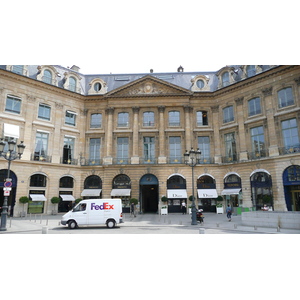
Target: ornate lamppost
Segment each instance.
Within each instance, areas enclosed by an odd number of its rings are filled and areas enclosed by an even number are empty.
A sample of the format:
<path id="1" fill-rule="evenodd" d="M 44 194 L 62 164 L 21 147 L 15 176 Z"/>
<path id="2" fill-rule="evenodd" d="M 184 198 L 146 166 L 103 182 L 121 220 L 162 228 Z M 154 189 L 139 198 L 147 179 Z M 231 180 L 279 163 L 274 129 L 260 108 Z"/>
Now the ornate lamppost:
<path id="1" fill-rule="evenodd" d="M 192 221 L 191 225 L 197 225 L 196 213 L 197 211 L 195 204 L 194 183 L 194 167 L 198 164 L 199 164 L 201 152 L 199 149 L 199 148 L 195 151 L 192 147 L 190 151 L 186 150 L 186 151 L 184 154 L 184 163 L 192 168 L 192 212 Z"/>
<path id="2" fill-rule="evenodd" d="M 11 161 L 12 161 L 18 158 L 20 159 L 24 152 L 25 146 L 22 140 L 17 146 L 17 151 L 18 152 L 14 151 L 16 143 L 16 141 L 12 138 L 8 140 L 8 149 L 5 153 L 4 150 L 6 143 L 3 139 L 1 139 L 0 144 L 0 156 L 4 157 L 8 162 L 8 168 L 6 182 L 7 182 L 11 181 L 10 176 L 10 169 Z M 6 193 L 4 193 L 4 200 L 2 209 L 1 220 L 1 224 L 0 231 L 6 231 L 6 225 L 8 210 L 8 197 Z"/>

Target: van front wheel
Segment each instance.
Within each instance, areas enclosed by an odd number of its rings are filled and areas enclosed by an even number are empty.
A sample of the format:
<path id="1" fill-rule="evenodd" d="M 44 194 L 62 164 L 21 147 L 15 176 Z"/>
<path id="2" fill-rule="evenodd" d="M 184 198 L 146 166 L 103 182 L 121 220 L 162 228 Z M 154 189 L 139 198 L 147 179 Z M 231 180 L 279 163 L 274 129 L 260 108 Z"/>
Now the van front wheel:
<path id="1" fill-rule="evenodd" d="M 69 229 L 73 229 L 77 228 L 77 224 L 76 221 L 72 220 L 71 219 L 68 223 L 68 225 Z"/>
<path id="2" fill-rule="evenodd" d="M 106 224 L 108 228 L 114 228 L 116 223 L 115 224 L 115 220 L 111 219 L 110 219 L 108 220 L 107 220 Z"/>

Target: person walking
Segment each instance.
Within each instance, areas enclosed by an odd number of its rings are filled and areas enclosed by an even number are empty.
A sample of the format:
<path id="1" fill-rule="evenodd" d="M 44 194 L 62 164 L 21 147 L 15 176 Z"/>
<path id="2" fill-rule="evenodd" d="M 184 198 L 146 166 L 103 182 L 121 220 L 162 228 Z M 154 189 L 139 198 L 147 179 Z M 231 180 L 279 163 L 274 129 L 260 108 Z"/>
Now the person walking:
<path id="1" fill-rule="evenodd" d="M 132 216 L 136 217 L 135 210 L 135 205 L 133 201 L 130 205 L 131 216 L 134 215 Z"/>
<path id="2" fill-rule="evenodd" d="M 230 205 L 228 204 L 227 208 L 226 209 L 226 210 L 228 221 L 231 221 L 232 209 Z"/>
<path id="3" fill-rule="evenodd" d="M 184 200 L 183 199 L 181 206 L 182 214 L 186 214 L 186 204 Z"/>

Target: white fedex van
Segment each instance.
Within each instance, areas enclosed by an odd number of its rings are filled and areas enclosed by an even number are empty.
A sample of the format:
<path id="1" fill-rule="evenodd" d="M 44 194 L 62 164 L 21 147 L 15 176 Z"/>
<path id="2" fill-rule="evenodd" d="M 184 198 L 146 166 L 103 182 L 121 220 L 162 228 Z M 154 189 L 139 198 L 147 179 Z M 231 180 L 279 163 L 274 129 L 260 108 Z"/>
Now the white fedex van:
<path id="1" fill-rule="evenodd" d="M 121 199 L 89 199 L 80 201 L 72 210 L 62 216 L 61 225 L 67 225 L 71 229 L 78 228 L 79 226 L 96 225 L 105 225 L 109 228 L 113 228 L 117 223 L 123 223 L 122 216 L 122 204 Z"/>

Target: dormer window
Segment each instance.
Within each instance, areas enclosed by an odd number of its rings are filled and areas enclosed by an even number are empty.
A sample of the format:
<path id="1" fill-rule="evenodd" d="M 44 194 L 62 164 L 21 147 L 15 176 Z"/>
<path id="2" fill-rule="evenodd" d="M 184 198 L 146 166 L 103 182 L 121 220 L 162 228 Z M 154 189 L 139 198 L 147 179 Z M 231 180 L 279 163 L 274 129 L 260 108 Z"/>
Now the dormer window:
<path id="1" fill-rule="evenodd" d="M 69 79 L 69 90 L 75 92 L 76 92 L 76 87 L 77 83 L 75 78 L 71 76 Z"/>
<path id="2" fill-rule="evenodd" d="M 225 87 L 229 85 L 230 84 L 229 77 L 229 72 L 226 72 L 222 74 L 222 86 Z"/>

